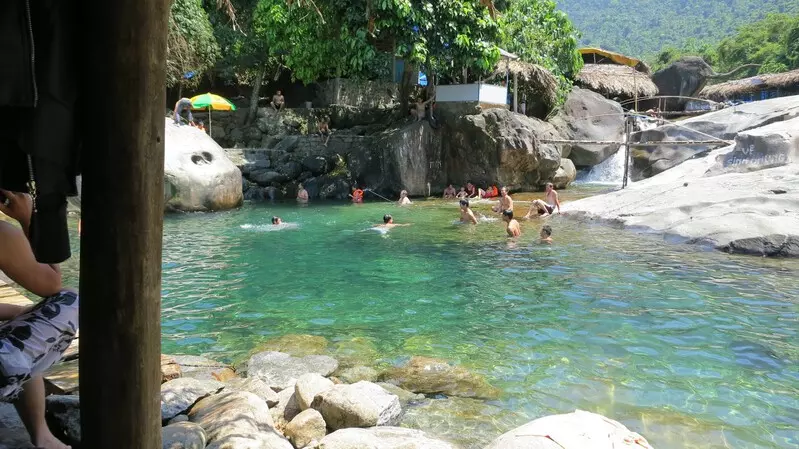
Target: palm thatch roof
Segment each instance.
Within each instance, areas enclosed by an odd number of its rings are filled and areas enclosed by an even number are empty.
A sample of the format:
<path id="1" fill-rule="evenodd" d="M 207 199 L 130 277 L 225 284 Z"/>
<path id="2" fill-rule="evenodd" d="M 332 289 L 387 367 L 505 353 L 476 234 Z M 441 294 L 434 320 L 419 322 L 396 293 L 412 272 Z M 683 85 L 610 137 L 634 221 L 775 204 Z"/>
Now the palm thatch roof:
<path id="1" fill-rule="evenodd" d="M 585 64 L 577 76 L 575 81 L 581 86 L 599 93 L 606 97 L 634 98 L 637 92 L 637 97 L 648 97 L 657 95 L 658 89 L 652 80 L 646 74 L 626 65 L 602 64 Z"/>
<path id="2" fill-rule="evenodd" d="M 592 48 L 588 47 L 579 49 L 578 52 L 582 55 L 583 59 L 586 64 L 614 64 L 623 65 L 635 68 L 635 69 L 648 75 L 652 74 L 651 73 L 649 66 L 639 59 L 600 48 Z"/>
<path id="3" fill-rule="evenodd" d="M 763 90 L 790 89 L 799 91 L 799 69 L 791 71 L 775 74 L 765 74 L 747 78 L 708 86 L 704 88 L 700 94 L 701 97 L 710 99 L 716 101 L 723 101 L 741 95 L 759 92 Z"/>
<path id="4" fill-rule="evenodd" d="M 501 60 L 497 65 L 493 77 L 505 78 L 506 70 L 510 73 L 511 80 L 513 80 L 514 75 L 518 77 L 519 87 L 518 91 L 520 98 L 525 97 L 529 99 L 540 99 L 550 111 L 557 102 L 558 81 L 554 75 L 547 69 L 539 65 L 516 60 Z"/>

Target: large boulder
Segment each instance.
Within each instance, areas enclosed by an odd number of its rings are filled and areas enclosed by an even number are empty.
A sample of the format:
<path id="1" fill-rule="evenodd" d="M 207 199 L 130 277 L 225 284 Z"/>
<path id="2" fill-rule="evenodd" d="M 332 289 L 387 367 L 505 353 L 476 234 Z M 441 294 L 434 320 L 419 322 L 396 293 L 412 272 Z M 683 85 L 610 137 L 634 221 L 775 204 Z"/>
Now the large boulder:
<path id="1" fill-rule="evenodd" d="M 255 394 L 264 400 L 270 408 L 277 405 L 280 399 L 277 393 L 259 379 L 250 377 L 251 378 L 236 378 L 226 381 L 225 388 L 231 391 L 246 391 Z"/>
<path id="2" fill-rule="evenodd" d="M 262 399 L 252 393 L 239 391 L 219 394 L 205 398 L 196 404 L 192 409 L 189 415 L 191 421 L 198 424 L 206 431 L 208 439 L 208 449 L 225 449 L 229 448 L 244 449 L 293 449 L 292 444 L 276 431 L 267 405 Z"/>
<path id="3" fill-rule="evenodd" d="M 544 183 L 553 177 L 560 165 L 561 154 L 558 146 L 554 144 L 540 143 L 542 139 L 564 139 L 559 131 L 549 123 L 503 109 L 489 109 L 478 114 L 461 116 L 446 123 L 442 143 L 442 156 L 441 163 L 449 182 L 460 185 L 470 181 L 479 185 L 494 184 L 511 186 L 515 189 L 536 190 Z"/>
<path id="4" fill-rule="evenodd" d="M 333 388 L 334 384 L 332 381 L 316 373 L 308 373 L 299 377 L 295 386 L 295 393 L 298 404 L 302 410 L 308 409 L 316 396 L 318 394 Z"/>
<path id="5" fill-rule="evenodd" d="M 224 388 L 224 384 L 214 380 L 202 380 L 191 378 L 179 378 L 167 382 L 161 385 L 161 412 L 162 420 L 169 420 L 178 415 L 188 411 L 198 400 L 218 392 Z"/>
<path id="6" fill-rule="evenodd" d="M 574 87 L 561 109 L 549 122 L 568 140 L 586 140 L 621 141 L 624 134 L 625 119 L 623 109 L 619 103 L 609 100 L 597 93 L 590 90 Z M 564 156 L 568 156 L 573 162 L 576 167 L 587 167 L 598 165 L 619 150 L 620 145 L 613 144 L 604 146 L 583 144 L 574 144 L 570 145 L 562 145 Z"/>
<path id="7" fill-rule="evenodd" d="M 398 424 L 402 411 L 398 397 L 389 393 L 381 387 L 371 382 L 362 381 L 351 385 L 337 385 L 317 395 L 311 406 L 322 414 L 329 428 L 336 429 L 355 427 L 389 426 Z"/>
<path id="8" fill-rule="evenodd" d="M 241 172 L 227 157 L 221 147 L 207 134 L 194 127 L 177 125 L 169 118 L 165 118 L 165 163 L 164 167 L 166 208 L 170 210 L 191 211 L 203 211 L 224 210 L 238 207 L 243 201 Z"/>
<path id="9" fill-rule="evenodd" d="M 401 422 L 401 426 L 421 430 L 427 433 L 459 444 L 465 447 L 476 447 L 481 448 L 503 433 L 529 420 L 520 414 L 487 403 L 481 400 L 453 397 L 443 399 L 432 399 L 407 408 Z"/>
<path id="10" fill-rule="evenodd" d="M 576 179 L 577 173 L 576 168 L 572 160 L 565 158 L 561 159 L 561 165 L 551 180 L 556 189 L 564 189 Z"/>
<path id="11" fill-rule="evenodd" d="M 628 429 L 620 423 L 598 414 L 578 410 L 572 413 L 548 416 L 537 419 L 504 434 L 488 445 L 485 449 L 610 449 L 619 448 L 652 449 L 644 437 Z"/>
<path id="12" fill-rule="evenodd" d="M 710 78 L 716 75 L 712 68 L 701 57 L 691 56 L 686 56 L 672 63 L 666 67 L 656 72 L 651 78 L 657 87 L 661 96 L 684 97 L 697 97 L 707 83 Z M 675 111 L 680 111 L 684 109 L 688 98 L 668 98 L 664 106 L 664 110 Z"/>
<path id="13" fill-rule="evenodd" d="M 712 174 L 718 174 L 736 172 L 747 172 L 782 166 L 794 163 L 799 163 L 799 117 L 789 120 L 778 122 L 759 128 L 739 133 L 735 139 L 735 146 L 732 151 L 721 157 L 716 165 L 708 171 Z"/>
<path id="14" fill-rule="evenodd" d="M 799 116 L 799 96 L 792 96 L 750 103 L 721 110 L 675 123 L 636 133 L 631 136 L 631 141 L 636 142 L 692 140 L 708 140 L 719 139 L 732 141 L 742 132 L 764 127 L 773 123 L 790 120 Z M 715 147 L 704 145 L 680 146 L 660 145 L 652 147 L 634 147 L 632 151 L 633 159 L 632 179 L 638 180 L 650 177 L 674 167 L 686 161 L 703 155 Z"/>
<path id="15" fill-rule="evenodd" d="M 35 447 L 31 444 L 29 435 L 14 406 L 12 403 L 0 402 L 0 449 L 32 449 Z"/>
<path id="16" fill-rule="evenodd" d="M 470 398 L 495 399 L 499 397 L 500 391 L 488 383 L 485 378 L 460 366 L 452 365 L 445 361 L 428 357 L 414 356 L 404 366 L 392 368 L 380 374 L 380 380 L 386 382 L 394 384 L 402 388 L 416 393 L 431 394 L 442 394 Z"/>
<path id="17" fill-rule="evenodd" d="M 396 427 L 374 427 L 365 429 L 359 428 L 351 428 L 338 430 L 324 437 L 320 442 L 321 447 L 325 449 L 458 449 L 458 446 L 444 441 L 431 438 L 423 432 L 418 430 Z"/>
<path id="18" fill-rule="evenodd" d="M 270 413 L 277 428 L 282 430 L 297 415 L 302 411 L 298 403 L 297 396 L 294 389 L 289 388 L 278 393 L 278 402 L 275 406 L 270 408 Z"/>
<path id="19" fill-rule="evenodd" d="M 162 435 L 162 449 L 203 449 L 206 447 L 207 437 L 205 431 L 200 425 L 190 422 L 180 422 L 165 426 L 161 429 Z"/>
<path id="20" fill-rule="evenodd" d="M 80 400 L 79 396 L 69 395 L 52 395 L 46 397 L 45 403 L 46 409 L 46 418 L 48 426 L 55 435 L 59 436 L 63 436 L 63 441 L 68 444 L 79 445 L 81 440 Z"/>
<path id="21" fill-rule="evenodd" d="M 315 373 L 325 376 L 332 374 L 338 367 L 336 360 L 328 356 L 312 355 L 298 358 L 285 353 L 271 351 L 255 354 L 249 360 L 247 370 L 248 377 L 258 377 L 271 388 L 278 391 L 294 387 L 298 378 L 304 374 Z"/>

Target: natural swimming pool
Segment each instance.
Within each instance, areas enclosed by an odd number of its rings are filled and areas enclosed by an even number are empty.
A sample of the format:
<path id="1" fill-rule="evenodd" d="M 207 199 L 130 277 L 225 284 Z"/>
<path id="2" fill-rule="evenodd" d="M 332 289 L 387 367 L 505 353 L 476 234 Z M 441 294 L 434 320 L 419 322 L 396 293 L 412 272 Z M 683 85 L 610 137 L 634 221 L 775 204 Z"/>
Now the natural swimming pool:
<path id="1" fill-rule="evenodd" d="M 517 413 L 507 419 L 487 418 L 498 434 L 535 417 L 582 408 L 606 415 L 643 434 L 655 448 L 781 448 L 799 445 L 799 262 L 737 257 L 664 242 L 661 238 L 557 218 L 552 219 L 554 246 L 536 245 L 538 225 L 522 223 L 524 235 L 516 242 L 507 241 L 500 221 L 472 227 L 452 224 L 459 214 L 455 203 L 435 201 L 402 208 L 389 204 L 248 205 L 235 212 L 171 215 L 164 222 L 163 353 L 201 354 L 231 362 L 243 357 L 261 341 L 287 334 L 320 334 L 335 344 L 358 341 L 374 365 L 397 363 L 412 355 L 428 355 L 456 362 L 484 375 L 505 394 L 492 404 Z M 396 228 L 385 236 L 367 229 L 387 212 L 410 227 Z M 275 231 L 268 221 L 275 214 L 298 227 Z M 475 210 L 489 215 L 488 205 L 478 205 Z"/>

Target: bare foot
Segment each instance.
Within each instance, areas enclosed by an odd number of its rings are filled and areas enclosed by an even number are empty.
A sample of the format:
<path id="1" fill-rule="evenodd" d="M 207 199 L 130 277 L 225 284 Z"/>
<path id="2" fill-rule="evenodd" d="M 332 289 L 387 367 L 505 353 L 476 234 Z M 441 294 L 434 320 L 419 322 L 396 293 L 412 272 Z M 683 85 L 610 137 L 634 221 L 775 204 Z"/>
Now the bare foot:
<path id="1" fill-rule="evenodd" d="M 66 445 L 59 441 L 59 440 L 48 430 L 41 435 L 33 442 L 37 449 L 71 449 L 71 446 Z"/>

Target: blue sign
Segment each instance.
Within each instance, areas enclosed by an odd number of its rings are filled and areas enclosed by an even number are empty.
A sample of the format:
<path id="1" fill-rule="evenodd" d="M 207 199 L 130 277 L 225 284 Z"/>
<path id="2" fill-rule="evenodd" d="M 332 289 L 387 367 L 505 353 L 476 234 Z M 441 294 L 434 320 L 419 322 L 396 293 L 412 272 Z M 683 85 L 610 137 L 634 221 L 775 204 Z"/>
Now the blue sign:
<path id="1" fill-rule="evenodd" d="M 428 84 L 427 76 L 423 72 L 419 72 L 418 77 L 418 84 L 421 86 L 427 86 Z"/>

